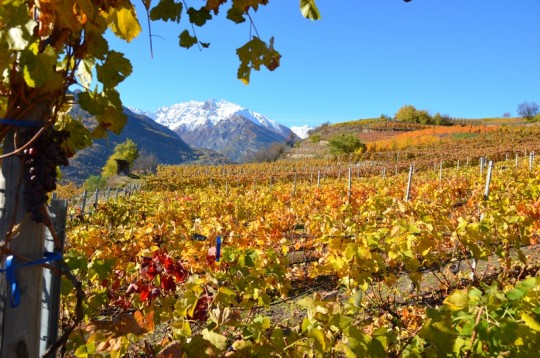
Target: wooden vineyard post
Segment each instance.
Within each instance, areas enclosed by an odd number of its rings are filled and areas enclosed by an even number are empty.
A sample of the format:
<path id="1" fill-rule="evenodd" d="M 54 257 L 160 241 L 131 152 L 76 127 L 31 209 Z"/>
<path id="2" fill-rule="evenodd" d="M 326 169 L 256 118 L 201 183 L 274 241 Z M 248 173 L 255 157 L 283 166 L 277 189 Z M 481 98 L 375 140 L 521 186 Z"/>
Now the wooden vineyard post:
<path id="1" fill-rule="evenodd" d="M 348 169 L 348 198 L 350 201 L 352 190 L 352 169 L 350 166 Z"/>
<path id="2" fill-rule="evenodd" d="M 529 171 L 532 171 L 534 159 L 534 151 L 531 151 L 529 154 Z"/>
<path id="3" fill-rule="evenodd" d="M 517 169 L 519 160 L 519 155 L 520 154 L 516 153 L 515 158 L 515 166 Z"/>
<path id="4" fill-rule="evenodd" d="M 443 163 L 441 162 L 439 166 L 439 182 L 440 186 L 442 185 L 443 169 Z"/>
<path id="5" fill-rule="evenodd" d="M 318 171 L 317 184 L 318 189 L 320 187 L 321 175 L 320 171 Z"/>
<path id="6" fill-rule="evenodd" d="M 59 328 L 60 296 L 60 286 L 61 276 L 57 273 L 61 271 L 61 267 L 60 262 L 56 261 L 50 264 L 57 270 L 56 274 L 47 269 L 43 269 L 43 277 L 44 287 L 42 300 L 40 346 L 40 354 L 42 354 L 57 341 Z M 63 248 L 65 239 L 65 232 L 67 212 L 67 200 L 52 200 L 49 209 L 54 228 L 60 241 L 60 253 L 63 252 Z M 45 250 L 51 253 L 55 253 L 55 242 L 50 232 L 46 229 L 45 242 Z"/>
<path id="7" fill-rule="evenodd" d="M 487 200 L 489 195 L 489 189 L 492 175 L 493 161 L 489 161 L 488 168 L 488 170 L 486 180 L 484 194 L 484 200 Z M 483 217 L 482 215 L 481 220 Z"/>
<path id="8" fill-rule="evenodd" d="M 484 192 L 484 197 L 483 195 L 484 200 L 487 200 L 489 196 L 490 188 L 490 184 L 492 176 L 493 163 L 494 162 L 490 160 L 488 164 L 488 167 Z M 471 274 L 471 280 L 474 280 L 476 275 L 477 262 L 476 258 L 473 257 L 471 264 L 472 271 Z M 480 213 L 480 214 L 479 218 L 481 222 L 484 218 L 484 213 Z"/>
<path id="9" fill-rule="evenodd" d="M 413 166 L 411 163 L 408 176 L 407 191 L 406 189 L 405 201 L 408 202 L 410 198 L 410 192 L 412 180 L 413 172 Z"/>
<path id="10" fill-rule="evenodd" d="M 84 189 L 83 194 L 81 206 L 81 215 L 84 215 L 86 207 L 87 193 L 86 189 L 85 191 Z"/>
<path id="11" fill-rule="evenodd" d="M 30 220 L 30 216 L 25 213 L 23 205 L 23 192 L 18 184 L 21 176 L 21 161 L 19 156 L 8 156 L 1 161 L 0 189 L 0 241 L 10 249 L 9 254 L 2 257 L 1 267 L 5 270 L 0 276 L 0 331 L 0 357 L 19 357 L 28 358 L 39 357 L 44 353 L 47 346 L 55 338 L 50 336 L 49 314 L 43 312 L 44 304 L 50 304 L 52 279 L 47 283 L 41 263 L 50 262 L 54 265 L 50 247 L 46 247 L 46 225 Z M 10 153 L 14 150 L 13 133 L 7 133 L 3 143 L 3 153 Z M 52 320 L 59 320 L 57 316 Z M 11 226 L 17 224 L 16 228 Z"/>
<path id="12" fill-rule="evenodd" d="M 98 205 L 99 197 L 99 190 L 100 189 L 96 188 L 95 195 L 94 205 L 93 206 L 94 210 L 96 210 Z"/>
<path id="13" fill-rule="evenodd" d="M 480 173 L 481 177 L 483 175 L 484 163 L 484 159 L 482 156 L 480 159 Z"/>

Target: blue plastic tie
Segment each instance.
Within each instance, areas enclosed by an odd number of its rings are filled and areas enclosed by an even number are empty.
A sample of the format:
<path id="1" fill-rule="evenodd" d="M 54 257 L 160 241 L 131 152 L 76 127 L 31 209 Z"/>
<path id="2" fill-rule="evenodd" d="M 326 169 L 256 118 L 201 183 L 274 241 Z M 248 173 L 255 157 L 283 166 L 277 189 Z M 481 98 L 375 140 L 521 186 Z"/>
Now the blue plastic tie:
<path id="1" fill-rule="evenodd" d="M 216 239 L 216 262 L 218 262 L 220 261 L 221 243 L 221 238 L 219 235 Z"/>
<path id="2" fill-rule="evenodd" d="M 6 269 L 0 269 L 0 272 L 6 272 L 6 279 L 10 288 L 11 296 L 10 304 L 13 308 L 17 307 L 20 303 L 20 292 L 18 283 L 16 277 L 16 269 L 29 266 L 38 265 L 49 262 L 58 261 L 62 259 L 62 252 L 45 252 L 43 260 L 41 259 L 25 263 L 17 266 L 15 263 L 15 258 L 13 255 L 9 255 L 6 260 Z"/>
<path id="3" fill-rule="evenodd" d="M 0 119 L 0 124 L 12 125 L 16 126 L 25 127 L 39 127 L 43 126 L 43 123 L 34 121 L 21 120 L 7 119 L 4 118 Z"/>

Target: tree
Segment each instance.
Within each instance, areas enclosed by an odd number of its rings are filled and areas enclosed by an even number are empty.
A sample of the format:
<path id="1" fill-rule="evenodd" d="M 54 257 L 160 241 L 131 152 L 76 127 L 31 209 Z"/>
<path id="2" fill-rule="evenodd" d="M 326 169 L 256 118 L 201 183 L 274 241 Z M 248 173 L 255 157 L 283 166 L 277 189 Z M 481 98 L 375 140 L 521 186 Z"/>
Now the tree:
<path id="1" fill-rule="evenodd" d="M 538 104 L 535 102 L 523 102 L 518 105 L 517 110 L 518 115 L 524 118 L 529 121 L 533 121 L 537 113 L 538 115 L 539 108 Z"/>
<path id="2" fill-rule="evenodd" d="M 9 243 L 8 249 L 31 260 L 42 259 L 44 242 L 36 240 L 45 225 L 54 230 L 45 206 L 47 195 L 55 186 L 57 165 L 67 165 L 67 157 L 74 156 L 74 149 L 81 147 L 80 138 L 104 138 L 108 132 L 120 133 L 126 121 L 117 87 L 132 71 L 131 63 L 123 54 L 109 47 L 105 34 L 109 29 L 118 37 L 129 42 L 140 34 L 141 28 L 132 0 L 103 1 L 85 0 L 47 1 L 5 0 L 0 5 L 0 131 L 1 156 L 0 195 L 0 241 L 3 245 Z M 209 0 L 200 8 L 184 7 L 185 2 L 172 0 L 143 1 L 147 20 L 180 22 L 182 17 L 187 24 L 179 37 L 179 45 L 186 48 L 197 45 L 203 48 L 210 44 L 198 39 L 194 32 L 195 26 L 202 26 L 227 7 L 227 18 L 238 24 L 250 19 L 250 13 L 267 4 L 269 0 L 233 1 Z M 1 329 L 10 334 L 2 337 L 2 355 L 17 356 L 16 352 L 6 350 L 23 347 L 28 356 L 39 356 L 44 353 L 39 346 L 39 332 L 29 332 L 28 328 L 39 315 L 36 311 L 28 312 L 34 300 L 41 295 L 41 285 L 22 289 L 21 301 L 28 318 L 22 319 L 6 305 L 4 316 L 0 317 Z M 273 47 L 273 38 L 265 41 L 254 35 L 247 43 L 236 50 L 240 62 L 237 77 L 247 85 L 252 70 L 258 70 L 263 66 L 271 70 L 278 68 L 281 55 Z M 75 85 L 82 89 L 76 99 L 81 108 L 94 116 L 97 124 L 92 130 L 66 116 L 75 99 L 67 90 Z M 300 0 L 301 13 L 307 18 L 318 19 L 319 13 L 314 0 Z M 42 271 L 38 266 L 24 270 L 35 276 L 27 282 L 38 282 Z M 15 227 L 18 231 L 18 240 L 5 240 L 13 234 Z M 30 175 L 30 169 L 39 173 Z"/>
<path id="3" fill-rule="evenodd" d="M 361 149 L 365 150 L 366 146 L 361 142 L 359 138 L 352 134 L 342 134 L 332 137 L 329 141 L 329 145 L 330 153 L 334 155 L 338 155 L 351 154 Z"/>
<path id="4" fill-rule="evenodd" d="M 133 170 L 146 172 L 151 173 L 155 173 L 158 165 L 158 159 L 155 153 L 151 153 L 144 149 L 142 149 L 139 154 L 137 158 L 133 163 L 132 168 Z"/>
<path id="5" fill-rule="evenodd" d="M 395 115 L 394 117 L 397 121 L 408 122 L 412 122 L 417 123 L 418 121 L 418 112 L 417 110 L 414 106 L 410 105 L 403 105 L 398 111 Z"/>
<path id="6" fill-rule="evenodd" d="M 106 188 L 107 184 L 107 182 L 106 178 L 102 177 L 103 176 L 92 175 L 85 180 L 83 186 L 85 191 L 91 192 L 95 191 L 97 189 L 101 189 Z"/>
<path id="7" fill-rule="evenodd" d="M 117 145 L 114 149 L 113 154 L 109 157 L 104 166 L 102 170 L 102 177 L 106 178 L 117 174 L 117 160 L 124 160 L 132 164 L 139 156 L 139 152 L 136 143 L 130 139 L 126 139 L 126 141 Z"/>

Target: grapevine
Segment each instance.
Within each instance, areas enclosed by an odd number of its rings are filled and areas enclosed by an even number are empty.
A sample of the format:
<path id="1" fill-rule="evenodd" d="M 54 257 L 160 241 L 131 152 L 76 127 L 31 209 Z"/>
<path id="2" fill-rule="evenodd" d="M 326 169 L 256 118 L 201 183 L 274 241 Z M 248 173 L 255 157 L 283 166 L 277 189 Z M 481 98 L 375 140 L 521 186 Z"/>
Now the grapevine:
<path id="1" fill-rule="evenodd" d="M 538 170 L 511 166 L 497 162 L 489 199 L 484 198 L 485 177 L 476 167 L 445 168 L 442 183 L 436 171 L 416 172 L 410 201 L 404 202 L 405 174 L 356 178 L 349 196 L 345 176 L 327 177 L 318 185 L 291 164 L 283 164 L 284 174 L 275 166 L 185 167 L 162 167 L 146 189 L 132 196 L 102 203 L 86 220 L 70 222 L 67 261 L 84 282 L 88 305 L 85 314 L 91 324 L 74 333 L 66 348 L 79 354 L 132 354 L 180 349 L 187 357 L 204 350 L 214 355 L 231 354 L 303 355 L 398 356 L 478 352 L 479 347 L 486 347 L 486 355 L 509 351 L 531 352 L 539 321 L 535 300 L 540 284 L 536 278 L 539 267 L 535 246 L 538 239 Z M 518 326 L 531 343 L 511 348 L 518 339 L 489 343 L 505 331 L 504 324 Z M 487 313 L 513 309 L 514 315 L 496 318 L 500 325 L 490 325 L 481 302 L 497 302 Z M 103 330 L 119 332 L 114 316 L 130 314 L 134 322 L 118 336 L 100 335 Z M 455 323 L 458 316 L 467 318 L 473 324 L 467 332 Z M 454 340 L 443 340 L 438 327 L 457 332 Z M 150 347 L 143 342 L 150 333 L 164 338 Z M 223 237 L 220 261 L 216 262 L 215 237 Z M 63 297 L 66 308 L 73 304 L 72 292 Z M 469 266 L 473 257 L 481 261 L 474 273 Z M 275 312 L 287 311 L 287 319 Z M 489 331 L 480 331 L 487 323 Z"/>

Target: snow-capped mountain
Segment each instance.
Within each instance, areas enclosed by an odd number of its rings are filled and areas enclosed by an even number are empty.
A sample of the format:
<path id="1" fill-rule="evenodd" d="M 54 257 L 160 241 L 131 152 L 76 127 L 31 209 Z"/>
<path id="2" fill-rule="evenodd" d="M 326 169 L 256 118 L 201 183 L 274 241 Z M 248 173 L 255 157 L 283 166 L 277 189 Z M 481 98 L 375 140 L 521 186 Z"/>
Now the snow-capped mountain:
<path id="1" fill-rule="evenodd" d="M 275 143 L 285 143 L 299 139 L 290 129 L 276 122 L 261 114 L 224 100 L 218 101 L 211 99 L 204 102 L 191 101 L 163 107 L 153 114 L 146 114 L 142 111 L 130 108 L 133 112 L 144 114 L 177 133 L 182 139 L 192 147 L 210 149 L 225 155 L 234 161 L 244 161 L 250 158 L 255 152 L 268 147 Z"/>
<path id="2" fill-rule="evenodd" d="M 223 100 L 218 101 L 211 99 L 204 102 L 192 101 L 161 107 L 155 114 L 155 120 L 159 123 L 166 126 L 175 131 L 192 131 L 199 127 L 211 127 L 216 125 L 220 122 L 227 120 L 234 116 L 241 116 L 251 121 L 257 125 L 261 126 L 279 135 L 286 137 L 290 134 L 290 129 L 272 120 L 261 114 L 242 107 L 236 104 Z"/>
<path id="3" fill-rule="evenodd" d="M 296 135 L 302 139 L 304 139 L 308 137 L 308 132 L 314 128 L 307 125 L 303 125 L 305 126 L 294 126 L 289 128 L 296 134 Z"/>
<path id="4" fill-rule="evenodd" d="M 154 120 L 156 120 L 156 113 L 151 111 L 146 111 L 133 107 L 129 106 L 125 107 L 127 108 L 133 113 L 139 115 L 143 115 Z"/>

